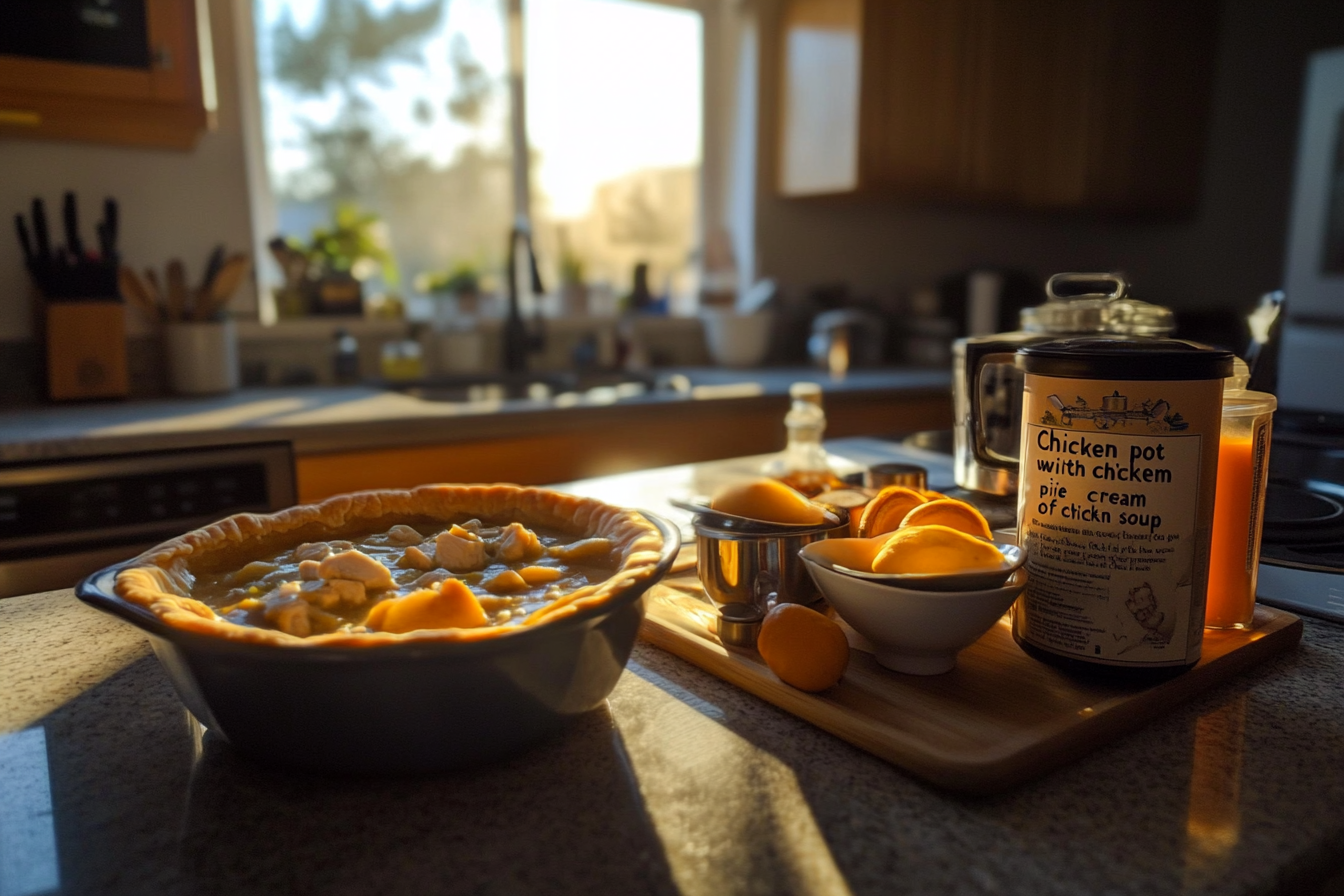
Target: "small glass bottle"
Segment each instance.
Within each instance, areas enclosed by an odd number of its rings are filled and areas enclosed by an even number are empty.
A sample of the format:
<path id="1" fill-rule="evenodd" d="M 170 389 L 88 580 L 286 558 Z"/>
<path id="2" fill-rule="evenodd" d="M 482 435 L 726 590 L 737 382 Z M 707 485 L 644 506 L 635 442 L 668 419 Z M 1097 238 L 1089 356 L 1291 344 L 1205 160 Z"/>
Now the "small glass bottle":
<path id="1" fill-rule="evenodd" d="M 826 420 L 822 404 L 822 389 L 817 383 L 799 382 L 790 387 L 791 407 L 784 420 L 787 431 L 787 444 L 784 451 L 766 463 L 762 471 L 766 475 L 783 482 L 803 494 L 812 497 L 831 489 L 843 488 L 845 484 L 831 469 L 822 441 Z"/>

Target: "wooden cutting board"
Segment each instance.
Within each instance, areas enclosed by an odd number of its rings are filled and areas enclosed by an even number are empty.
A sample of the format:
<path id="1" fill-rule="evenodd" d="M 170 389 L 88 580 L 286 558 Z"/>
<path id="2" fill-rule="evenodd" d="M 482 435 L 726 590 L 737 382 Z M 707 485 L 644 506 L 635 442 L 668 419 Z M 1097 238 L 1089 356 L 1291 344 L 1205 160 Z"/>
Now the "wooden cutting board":
<path id="1" fill-rule="evenodd" d="M 1012 638 L 1007 615 L 973 645 L 960 653 L 954 671 L 926 678 L 893 672 L 878 665 L 860 636 L 842 623 L 851 642 L 851 662 L 841 683 L 819 694 L 810 694 L 785 685 L 773 675 L 755 651 L 723 647 L 714 633 L 715 611 L 692 573 L 671 576 L 648 593 L 641 637 L 727 681 L 935 785 L 957 791 L 984 794 L 1009 788 L 1064 764 L 1148 722 L 1167 709 L 1298 643 L 1303 623 L 1294 614 L 1258 605 L 1252 631 L 1206 631 L 1201 662 L 1194 669 L 1153 687 L 1126 687 L 1079 681 L 1025 655 Z"/>

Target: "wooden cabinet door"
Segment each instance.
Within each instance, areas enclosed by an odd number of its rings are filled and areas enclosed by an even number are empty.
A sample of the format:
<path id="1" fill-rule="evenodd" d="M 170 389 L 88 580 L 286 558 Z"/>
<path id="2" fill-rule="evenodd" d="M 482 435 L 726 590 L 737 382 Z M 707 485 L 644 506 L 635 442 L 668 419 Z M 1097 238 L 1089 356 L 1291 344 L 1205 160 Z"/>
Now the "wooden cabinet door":
<path id="1" fill-rule="evenodd" d="M 143 0 L 147 54 L 144 65 L 106 65 L 0 53 L 0 136 L 69 139 L 183 149 L 190 148 L 209 121 L 203 98 L 197 14 L 205 14 L 205 4 L 190 0 Z"/>
<path id="2" fill-rule="evenodd" d="M 1192 210 L 1197 201 L 1211 88 L 1216 34 L 1217 0 L 837 0 L 789 0 L 781 22 L 781 193 L 789 196 L 866 191 L 898 198 L 1026 207 L 1172 213 Z M 831 70 L 808 70 L 808 33 L 843 34 L 854 49 L 855 116 L 841 115 L 849 83 Z M 853 176 L 843 173 L 845 140 L 857 141 Z M 807 178 L 796 177 L 800 157 L 814 162 Z M 801 142 L 831 143 L 830 154 Z"/>

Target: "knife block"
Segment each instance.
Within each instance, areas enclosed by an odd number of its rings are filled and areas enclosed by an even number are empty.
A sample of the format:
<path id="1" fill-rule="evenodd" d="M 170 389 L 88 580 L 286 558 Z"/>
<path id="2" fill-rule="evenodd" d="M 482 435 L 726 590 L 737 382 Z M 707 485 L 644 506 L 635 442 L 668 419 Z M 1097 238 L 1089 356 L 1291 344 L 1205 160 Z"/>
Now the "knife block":
<path id="1" fill-rule="evenodd" d="M 53 400 L 69 400 L 125 397 L 129 390 L 125 332 L 125 305 L 117 301 L 56 301 L 47 303 L 45 311 L 45 337 L 48 397 Z"/>

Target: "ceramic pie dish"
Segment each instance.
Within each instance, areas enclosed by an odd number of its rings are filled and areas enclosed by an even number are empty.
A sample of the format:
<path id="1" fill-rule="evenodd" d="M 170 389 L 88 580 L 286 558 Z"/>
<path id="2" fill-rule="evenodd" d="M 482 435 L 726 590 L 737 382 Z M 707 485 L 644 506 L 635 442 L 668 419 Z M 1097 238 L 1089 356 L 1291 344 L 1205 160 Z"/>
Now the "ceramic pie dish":
<path id="1" fill-rule="evenodd" d="M 143 629 L 184 703 L 197 719 L 240 751 L 267 763 L 327 772 L 402 773 L 454 768 L 508 755 L 560 728 L 567 719 L 596 707 L 611 691 L 625 666 L 643 616 L 642 594 L 665 574 L 680 545 L 676 528 L 656 517 L 544 489 L 446 485 L 359 493 L 266 515 L 240 514 L 186 534 L 84 579 L 76 588 L 78 598 Z M 563 559 L 566 545 L 605 539 L 607 550 L 600 562 L 611 574 L 578 576 L 579 587 L 516 594 L 512 619 L 495 610 L 487 625 L 401 631 L 375 631 L 353 615 L 332 629 L 300 636 L 265 625 L 260 616 L 192 596 L 210 582 L 255 562 L 290 556 L 303 544 L 352 541 L 411 526 L 428 537 L 473 521 L 483 533 L 514 524 L 535 528 Z M 369 605 L 417 590 L 405 583 L 386 593 L 370 591 Z M 456 575 L 483 595 L 480 603 L 495 607 L 477 581 L 487 570 Z M 545 552 L 533 564 L 565 565 Z M 262 593 L 283 571 L 258 579 Z M 403 581 L 420 570 L 398 571 Z"/>

